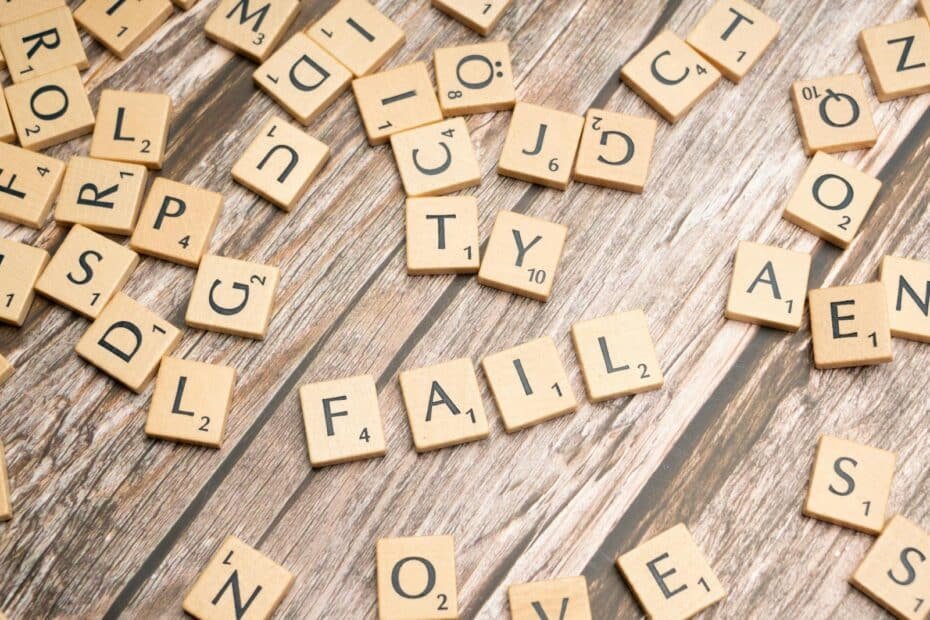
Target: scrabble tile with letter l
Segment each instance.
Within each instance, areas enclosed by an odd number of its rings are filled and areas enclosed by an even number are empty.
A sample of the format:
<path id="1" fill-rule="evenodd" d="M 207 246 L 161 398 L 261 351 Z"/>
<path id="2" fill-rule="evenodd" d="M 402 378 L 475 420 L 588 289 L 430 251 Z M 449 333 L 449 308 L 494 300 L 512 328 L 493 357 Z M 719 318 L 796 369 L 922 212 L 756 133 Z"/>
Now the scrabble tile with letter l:
<path id="1" fill-rule="evenodd" d="M 95 119 L 88 97 L 76 68 L 67 67 L 31 80 L 10 86 L 5 92 L 11 116 L 20 144 L 26 149 L 41 150 L 87 134 L 93 130 Z"/>
<path id="2" fill-rule="evenodd" d="M 392 55 L 403 46 L 405 39 L 403 30 L 369 3 L 364 0 L 339 0 L 328 12 L 306 30 L 311 39 L 326 50 L 357 77 L 367 75 L 377 70 Z"/>
<path id="3" fill-rule="evenodd" d="M 207 37 L 217 43 L 255 62 L 264 62 L 282 39 L 286 33 L 288 27 L 295 19 L 300 9 L 299 0 L 221 0 L 205 23 L 204 30 Z"/>
<path id="4" fill-rule="evenodd" d="M 884 527 L 886 510 L 895 470 L 896 455 L 888 451 L 830 436 L 824 435 L 819 440 L 803 513 L 808 516 L 871 534 L 879 534 Z"/>
<path id="5" fill-rule="evenodd" d="M 487 36 L 495 27 L 513 0 L 431 0 L 432 6 L 436 8 L 470 28 L 482 36 Z"/>
<path id="6" fill-rule="evenodd" d="M 365 375 L 308 384 L 300 387 L 300 398 L 311 465 L 317 467 L 383 456 L 386 445 L 375 382 L 372 376 Z"/>
<path id="7" fill-rule="evenodd" d="M 518 101 L 515 106 L 497 169 L 499 174 L 529 182 L 563 190 L 568 186 L 584 123 L 582 116 Z"/>
<path id="8" fill-rule="evenodd" d="M 478 276 L 479 284 L 525 296 L 540 301 L 547 301 L 551 293 L 567 235 L 567 228 L 562 225 L 510 211 L 500 211 L 497 216 L 485 250 Z"/>
<path id="9" fill-rule="evenodd" d="M 586 578 L 581 576 L 510 585 L 508 591 L 511 620 L 539 620 L 543 618 L 559 618 L 565 620 L 592 620 Z"/>
<path id="10" fill-rule="evenodd" d="M 406 202 L 406 242 L 407 272 L 411 275 L 421 275 L 463 273 L 476 273 L 479 268 L 479 248 L 478 207 L 476 198 L 472 196 L 408 198 Z"/>
<path id="11" fill-rule="evenodd" d="M 440 105 L 445 116 L 483 113 L 514 108 L 515 102 L 515 92 L 509 47 L 507 41 L 435 49 L 434 62 Z"/>
<path id="12" fill-rule="evenodd" d="M 173 7 L 170 0 L 136 0 L 132 2 L 115 2 L 111 0 L 84 0 L 74 12 L 74 19 L 79 25 L 120 59 L 125 59 L 158 29 L 173 14 Z"/>
<path id="13" fill-rule="evenodd" d="M 64 5 L 50 10 L 32 15 L 0 27 L 0 43 L 10 76 L 14 83 L 20 83 L 72 66 L 83 71 L 90 66 L 70 9 Z M 2 13 L 7 10 L 5 2 Z"/>
<path id="14" fill-rule="evenodd" d="M 605 187 L 638 193 L 642 192 L 647 181 L 657 126 L 655 120 L 594 109 L 590 109 L 586 116 L 573 174 L 574 180 Z"/>
<path id="15" fill-rule="evenodd" d="M 424 62 L 418 62 L 354 80 L 352 87 L 370 145 L 384 144 L 392 134 L 425 125 L 441 121 L 443 116 Z"/>
<path id="16" fill-rule="evenodd" d="M 2 444 L 0 444 L 0 521 L 9 521 L 12 517 L 12 505 L 9 481 L 7 470 L 5 453 Z M 0 375 L 0 382 L 2 382 L 4 376 Z"/>
<path id="17" fill-rule="evenodd" d="M 14 368 L 6 358 L 0 355 L 0 386 L 11 376 L 14 371 Z"/>
<path id="18" fill-rule="evenodd" d="M 0 239 L 0 322 L 19 326 L 23 324 L 34 299 L 35 284 L 49 260 L 49 253 L 43 249 L 6 239 Z"/>
<path id="19" fill-rule="evenodd" d="M 455 619 L 459 617 L 454 549 L 454 540 L 452 536 L 424 536 L 403 538 L 382 538 L 377 541 L 376 556 L 378 615 L 380 620 L 408 620 L 429 618 L 433 620 Z"/>
<path id="20" fill-rule="evenodd" d="M 684 620 L 715 604 L 725 597 L 726 593 L 685 524 L 678 524 L 641 544 L 617 559 L 617 564 L 648 617 L 670 620 Z"/>
<path id="21" fill-rule="evenodd" d="M 54 200 L 60 189 L 66 166 L 63 161 L 0 142 L 0 213 L 0 218 L 35 228 L 40 228 L 44 225 Z"/>
<path id="22" fill-rule="evenodd" d="M 799 329 L 802 321 L 811 262 L 810 254 L 741 240 L 738 246 L 725 313 L 726 318 L 795 332 Z"/>
<path id="23" fill-rule="evenodd" d="M 488 425 L 474 369 L 470 359 L 461 358 L 432 366 L 400 372 L 399 381 L 415 447 L 418 453 L 483 439 L 488 436 Z"/>
<path id="24" fill-rule="evenodd" d="M 885 256 L 882 261 L 880 279 L 885 288 L 889 312 L 889 317 L 892 336 L 930 343 L 930 262 L 891 256 Z"/>
<path id="25" fill-rule="evenodd" d="M 450 193 L 462 189 L 479 185 L 481 178 L 479 166 L 464 118 L 459 117 L 394 134 L 390 138 L 392 149 L 407 196 L 432 196 Z"/>
<path id="26" fill-rule="evenodd" d="M 38 14 L 47 12 L 53 9 L 66 6 L 65 0 L 5 0 L 4 9 L 0 14 L 0 27 Z"/>
<path id="27" fill-rule="evenodd" d="M 791 98 L 805 151 L 809 156 L 818 151 L 831 153 L 872 147 L 877 140 L 877 131 L 862 77 L 855 74 L 843 75 L 795 82 L 791 88 Z"/>
<path id="28" fill-rule="evenodd" d="M 128 236 L 132 234 L 143 198 L 147 176 L 147 169 L 141 165 L 116 162 L 74 155 L 68 163 L 54 215 L 56 222 L 63 224 L 80 224 L 99 232 Z"/>
<path id="29" fill-rule="evenodd" d="M 185 612 L 200 620 L 218 620 L 228 618 L 253 618 L 266 620 L 272 617 L 292 586 L 294 577 L 289 571 L 234 536 L 227 536 L 184 598 L 182 606 Z"/>
<path id="30" fill-rule="evenodd" d="M 779 24 L 750 4 L 742 0 L 719 0 L 716 4 L 704 15 L 687 37 L 686 42 L 703 55 L 730 80 L 737 83 L 747 74 L 778 36 L 780 29 Z"/>
<path id="31" fill-rule="evenodd" d="M 152 169 L 160 169 L 165 160 L 172 106 L 170 95 L 159 93 L 133 92 L 110 90 L 102 91 L 98 107 L 97 119 L 90 150 L 91 157 L 140 164 Z"/>
<path id="32" fill-rule="evenodd" d="M 809 290 L 808 296 L 814 360 L 816 368 L 825 369 L 888 363 L 892 361 L 891 335 L 885 289 L 880 281 L 866 284 Z"/>
<path id="33" fill-rule="evenodd" d="M 621 70 L 620 79 L 642 98 L 670 123 L 675 123 L 680 119 L 717 84 L 721 76 L 718 70 L 671 31 L 666 30 L 661 33 L 632 58 Z"/>
<path id="34" fill-rule="evenodd" d="M 930 92 L 930 21 L 923 18 L 915 18 L 907 21 L 877 26 L 863 30 L 860 34 L 858 43 L 871 77 L 878 99 L 883 102 L 897 98 Z"/>
<path id="35" fill-rule="evenodd" d="M 180 338 L 182 332 L 144 306 L 122 293 L 117 293 L 78 342 L 76 349 L 78 355 L 135 392 L 140 393 L 154 374 L 162 358 L 173 350 Z"/>

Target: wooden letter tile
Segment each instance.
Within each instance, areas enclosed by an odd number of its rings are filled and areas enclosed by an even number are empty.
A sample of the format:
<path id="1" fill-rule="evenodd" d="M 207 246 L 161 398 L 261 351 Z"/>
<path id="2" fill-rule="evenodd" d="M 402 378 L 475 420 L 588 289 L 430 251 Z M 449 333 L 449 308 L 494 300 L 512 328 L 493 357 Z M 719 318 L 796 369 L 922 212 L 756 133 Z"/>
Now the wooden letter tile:
<path id="1" fill-rule="evenodd" d="M 44 225 L 53 202 L 61 186 L 66 166 L 59 160 L 39 154 L 11 145 L 0 143 L 0 217 L 21 224 L 34 228 L 40 228 Z"/>
<path id="2" fill-rule="evenodd" d="M 564 190 L 568 185 L 584 123 L 581 116 L 518 101 L 515 106 L 497 169 L 499 174 L 550 187 Z"/>
<path id="3" fill-rule="evenodd" d="M 662 370 L 658 362 L 644 313 L 640 309 L 584 321 L 574 324 L 571 331 L 574 347 L 582 372 L 588 396 L 591 401 L 596 402 L 657 389 L 663 385 L 664 380 Z"/>
<path id="4" fill-rule="evenodd" d="M 621 79 L 670 123 L 675 123 L 681 118 L 718 83 L 721 76 L 719 71 L 671 31 L 666 30 L 661 33 L 632 58 L 621 70 Z"/>
<path id="5" fill-rule="evenodd" d="M 382 538 L 377 541 L 376 556 L 378 607 L 379 620 L 435 620 L 454 619 L 459 618 L 454 550 L 454 540 L 452 536 L 424 536 L 404 538 Z"/>
<path id="6" fill-rule="evenodd" d="M 66 6 L 65 0 L 6 0 L 3 6 L 3 10 L 0 14 L 0 26 L 4 26 L 37 14 L 46 12 L 53 9 Z"/>
<path id="7" fill-rule="evenodd" d="M 885 288 L 879 281 L 866 284 L 809 290 L 808 294 L 814 361 L 817 368 L 825 369 L 886 363 L 892 361 L 891 337 Z"/>
<path id="8" fill-rule="evenodd" d="M 16 132 L 12 122 L 6 101 L 6 97 L 2 86 L 0 86 L 0 143 L 13 143 L 16 139 Z M 3 67 L 2 56 L 0 56 L 0 70 Z"/>
<path id="9" fill-rule="evenodd" d="M 9 521 L 12 517 L 12 505 L 10 488 L 6 464 L 6 459 L 2 443 L 0 446 L 0 521 Z M 2 376 L 0 376 L 0 381 L 2 381 Z"/>
<path id="10" fill-rule="evenodd" d="M 274 297 L 280 274 L 277 267 L 212 255 L 206 255 L 200 263 L 186 314 L 186 323 L 192 327 L 258 339 L 265 338 L 273 309 Z"/>
<path id="11" fill-rule="evenodd" d="M 151 437 L 216 448 L 220 447 L 223 439 L 226 420 L 231 403 L 236 377 L 235 368 L 170 357 L 165 357 L 160 364 L 145 427 L 145 433 Z"/>
<path id="12" fill-rule="evenodd" d="M 899 618 L 906 620 L 926 620 L 930 615 L 930 568 L 927 564 L 930 560 L 930 534 L 915 523 L 897 514 L 890 519 L 881 534 L 872 546 L 850 580 L 852 584 Z"/>
<path id="13" fill-rule="evenodd" d="M 487 36 L 495 27 L 513 0 L 431 0 L 433 6 L 483 36 Z"/>
<path id="14" fill-rule="evenodd" d="M 481 363 L 507 432 L 514 432 L 574 411 L 577 403 L 554 342 L 548 337 L 543 337 L 504 351 L 487 356 Z"/>
<path id="15" fill-rule="evenodd" d="M 617 564 L 646 613 L 649 617 L 667 620 L 684 620 L 713 605 L 725 597 L 726 593 L 703 554 L 685 525 L 678 524 L 619 557 Z"/>
<path id="16" fill-rule="evenodd" d="M 34 79 L 8 87 L 5 92 L 10 113 L 21 145 L 29 150 L 40 150 L 88 134 L 93 130 L 95 119 L 88 97 L 76 67 L 67 67 Z"/>
<path id="17" fill-rule="evenodd" d="M 474 148 L 464 118 L 453 118 L 433 124 L 394 134 L 390 138 L 392 148 L 407 196 L 432 196 L 449 193 L 480 184 L 481 176 Z"/>
<path id="18" fill-rule="evenodd" d="M 642 192 L 647 181 L 657 126 L 655 120 L 594 109 L 587 112 L 573 174 L 575 180 L 596 185 L 638 193 Z"/>
<path id="19" fill-rule="evenodd" d="M 160 177 L 155 179 L 144 204 L 136 227 L 130 240 L 130 247 L 139 252 L 191 267 L 196 267 L 207 249 L 223 204 L 223 195 Z"/>
<path id="20" fill-rule="evenodd" d="M 318 467 L 381 456 L 385 455 L 385 439 L 374 378 L 366 375 L 304 385 L 300 390 L 300 396 L 311 466 Z"/>
<path id="21" fill-rule="evenodd" d="M 930 20 L 930 0 L 917 0 L 917 5 L 916 7 L 918 14 L 927 19 Z"/>
<path id="22" fill-rule="evenodd" d="M 453 116 L 511 109 L 515 106 L 515 92 L 509 44 L 505 41 L 435 49 L 434 64 L 440 105 L 445 116 Z"/>
<path id="23" fill-rule="evenodd" d="M 586 578 L 581 576 L 543 581 L 509 585 L 508 592 L 511 620 L 541 620 L 541 618 L 558 618 L 562 620 L 592 620 Z"/>
<path id="24" fill-rule="evenodd" d="M 417 452 L 424 452 L 486 438 L 488 434 L 488 425 L 475 373 L 470 359 L 462 358 L 432 366 L 401 372 L 399 378 L 405 406 L 415 446 Z"/>
<path id="25" fill-rule="evenodd" d="M 742 79 L 761 57 L 778 36 L 780 27 L 778 23 L 748 3 L 742 0 L 719 0 L 703 17 L 687 37 L 687 43 L 703 55 L 730 80 L 737 83 Z"/>
<path id="26" fill-rule="evenodd" d="M 869 28 L 861 32 L 858 40 L 859 46 L 869 71 L 879 101 L 886 101 L 900 97 L 930 92 L 930 23 L 927 19 L 917 18 L 902 22 Z"/>
<path id="27" fill-rule="evenodd" d="M 91 146 L 91 157 L 140 164 L 152 169 L 160 169 L 164 163 L 172 105 L 171 98 L 167 94 L 103 90 L 98 107 L 97 121 Z"/>
<path id="28" fill-rule="evenodd" d="M 365 0 L 340 0 L 316 22 L 307 28 L 306 32 L 311 38 L 351 71 L 356 78 L 367 75 L 378 69 L 392 55 L 404 45 L 405 35 L 401 28 Z"/>
<path id="29" fill-rule="evenodd" d="M 278 117 L 272 117 L 261 128 L 256 137 L 233 167 L 232 176 L 239 183 L 286 211 L 290 211 L 299 201 L 330 157 L 329 147 Z"/>
<path id="30" fill-rule="evenodd" d="M 877 141 L 877 130 L 873 120 L 871 108 L 862 77 L 856 74 L 838 76 L 795 82 L 791 88 L 791 97 L 806 154 L 811 155 L 818 150 L 830 153 L 871 147 Z"/>
<path id="31" fill-rule="evenodd" d="M 43 249 L 5 239 L 0 239 L 0 322 L 21 326 L 25 320 L 33 301 L 36 282 L 49 260 L 49 254 Z"/>
<path id="32" fill-rule="evenodd" d="M 232 618 L 269 620 L 292 586 L 294 578 L 289 571 L 234 536 L 227 537 L 199 576 L 183 601 L 183 610 L 199 620 L 227 620 Z"/>
<path id="33" fill-rule="evenodd" d="M 197 4 L 198 0 L 172 0 L 175 6 L 185 11 L 190 9 Z"/>
<path id="34" fill-rule="evenodd" d="M 384 72 L 357 79 L 352 82 L 353 90 L 370 144 L 375 145 L 386 143 L 392 134 L 439 121 L 443 118 L 425 63 L 418 62 Z"/>
<path id="35" fill-rule="evenodd" d="M 173 350 L 182 335 L 178 329 L 123 293 L 117 293 L 78 342 L 76 349 L 78 355 L 138 394 L 153 376 L 162 358 Z"/>
<path id="36" fill-rule="evenodd" d="M 498 214 L 485 251 L 477 281 L 483 285 L 514 293 L 542 301 L 547 301 L 551 292 L 567 234 L 567 228 L 559 224 L 509 211 L 502 211 Z"/>
<path id="37" fill-rule="evenodd" d="M 743 241 L 738 246 L 725 314 L 726 318 L 795 332 L 800 328 L 806 295 L 811 262 L 811 254 L 788 250 L 772 246 Z"/>
<path id="38" fill-rule="evenodd" d="M 842 248 L 848 247 L 858 231 L 882 186 L 878 179 L 862 172 L 823 152 L 818 152 L 814 156 L 787 204 L 783 216 L 789 221 Z"/>
<path id="39" fill-rule="evenodd" d="M 930 343 L 930 262 L 891 256 L 885 256 L 882 261 L 880 279 L 885 289 L 889 312 L 889 318 L 892 336 Z"/>
<path id="40" fill-rule="evenodd" d="M 472 196 L 451 197 L 409 198 L 406 202 L 406 238 L 407 272 L 412 275 L 422 275 L 460 273 L 477 273 L 479 266 L 478 201 Z"/>
<path id="41" fill-rule="evenodd" d="M 62 185 L 54 215 L 56 222 L 63 224 L 81 224 L 96 231 L 127 236 L 132 234 L 143 198 L 147 175 L 146 168 L 139 165 L 75 156 L 69 161 Z"/>
<path id="42" fill-rule="evenodd" d="M 70 9 L 63 6 L 51 10 L 33 15 L 7 25 L 0 27 L 0 44 L 12 81 L 18 83 L 33 79 L 72 66 L 82 70 L 88 68 L 89 64 Z"/>
<path id="43" fill-rule="evenodd" d="M 300 8 L 298 0 L 221 0 L 207 21 L 204 28 L 207 37 L 225 47 L 258 63 L 264 62 L 285 35 L 288 27 L 296 17 Z"/>
<path id="44" fill-rule="evenodd" d="M 69 232 L 36 283 L 36 290 L 43 295 L 68 308 L 90 319 L 98 317 L 114 294 L 121 289 L 137 265 L 140 258 L 135 252 L 81 225 L 75 225 Z"/>
<path id="45" fill-rule="evenodd" d="M 115 55 L 122 59 L 126 58 L 158 29 L 173 14 L 173 6 L 170 0 L 135 0 L 131 2 L 114 2 L 114 0 L 85 0 L 74 12 L 74 20 Z"/>
<path id="46" fill-rule="evenodd" d="M 13 367 L 7 359 L 0 354 L 0 386 L 11 376 L 14 371 Z"/>

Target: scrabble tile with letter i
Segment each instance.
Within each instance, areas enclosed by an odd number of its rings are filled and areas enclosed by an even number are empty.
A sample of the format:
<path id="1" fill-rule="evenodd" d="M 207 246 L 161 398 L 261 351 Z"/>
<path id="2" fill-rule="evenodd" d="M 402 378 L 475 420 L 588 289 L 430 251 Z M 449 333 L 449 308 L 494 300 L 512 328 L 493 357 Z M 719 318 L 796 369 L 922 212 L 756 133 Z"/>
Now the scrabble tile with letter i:
<path id="1" fill-rule="evenodd" d="M 316 22 L 307 28 L 306 32 L 312 39 L 351 71 L 356 78 L 367 75 L 377 70 L 392 55 L 403 46 L 406 36 L 400 27 L 365 0 L 340 0 Z"/>
<path id="2" fill-rule="evenodd" d="M 542 581 L 509 585 L 508 592 L 511 620 L 538 620 L 559 618 L 563 620 L 592 620 L 586 577 L 578 576 Z"/>

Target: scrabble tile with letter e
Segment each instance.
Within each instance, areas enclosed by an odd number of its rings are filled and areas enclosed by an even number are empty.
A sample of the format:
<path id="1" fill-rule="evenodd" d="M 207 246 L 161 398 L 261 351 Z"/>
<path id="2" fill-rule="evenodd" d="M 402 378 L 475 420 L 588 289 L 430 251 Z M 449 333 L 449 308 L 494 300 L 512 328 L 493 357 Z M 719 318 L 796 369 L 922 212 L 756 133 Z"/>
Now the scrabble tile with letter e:
<path id="1" fill-rule="evenodd" d="M 486 36 L 494 29 L 512 0 L 431 0 L 432 6 L 452 17 L 481 35 Z"/>
<path id="2" fill-rule="evenodd" d="M 15 141 L 16 137 L 16 132 L 11 119 L 2 85 L 0 87 L 0 143 L 11 143 Z M 0 70 L 3 66 L 2 59 L 0 56 Z"/>
<path id="3" fill-rule="evenodd" d="M 132 234 L 143 198 L 148 170 L 140 165 L 102 160 L 87 157 L 75 156 L 70 160 L 65 174 L 54 215 L 56 222 L 63 224 L 81 224 L 96 231 L 127 236 Z"/>
<path id="4" fill-rule="evenodd" d="M 434 63 L 440 105 L 445 116 L 473 114 L 510 109 L 515 106 L 515 93 L 509 46 L 506 41 L 437 49 L 434 53 Z"/>
<path id="5" fill-rule="evenodd" d="M 3 10 L 0 14 L 0 27 L 41 13 L 44 13 L 56 8 L 66 6 L 65 0 L 7 0 L 4 4 Z"/>
<path id="6" fill-rule="evenodd" d="M 26 150 L 16 146 L 0 143 L 0 213 L 0 217 L 21 224 L 37 229 L 44 225 L 53 202 L 60 189 L 66 166 L 59 160 Z"/>
<path id="7" fill-rule="evenodd" d="M 704 15 L 687 37 L 687 43 L 703 55 L 731 81 L 738 83 L 758 61 L 777 37 L 780 30 L 778 23 L 744 0 L 720 0 Z"/>
<path id="8" fill-rule="evenodd" d="M 805 151 L 809 156 L 818 150 L 831 153 L 872 147 L 877 140 L 877 131 L 862 77 L 856 74 L 836 76 L 795 82 L 791 88 L 791 97 Z"/>
<path id="9" fill-rule="evenodd" d="M 116 91 L 110 89 L 102 91 L 98 107 L 97 120 L 90 151 L 92 157 L 140 164 L 152 169 L 161 169 L 165 159 L 172 105 L 170 96 L 159 93 Z"/>
<path id="10" fill-rule="evenodd" d="M 810 254 L 751 242 L 741 241 L 738 246 L 725 313 L 726 318 L 785 330 L 793 332 L 799 330 L 802 320 L 811 262 Z"/>
<path id="11" fill-rule="evenodd" d="M 10 76 L 14 83 L 24 82 L 72 66 L 82 70 L 88 68 L 89 63 L 70 10 L 64 5 L 50 10 L 32 15 L 0 27 L 0 43 Z M 5 2 L 3 12 L 7 10 Z"/>
<path id="12" fill-rule="evenodd" d="M 581 576 L 510 585 L 508 591 L 511 620 L 539 620 L 543 618 L 559 618 L 563 620 L 592 620 L 586 578 Z"/>
<path id="13" fill-rule="evenodd" d="M 594 109 L 590 109 L 586 116 L 573 174 L 575 180 L 596 185 L 638 193 L 642 192 L 647 181 L 657 126 L 655 120 Z"/>
<path id="14" fill-rule="evenodd" d="M 288 27 L 298 14 L 300 7 L 298 0 L 221 0 L 206 22 L 204 29 L 206 36 L 217 43 L 258 63 L 264 62 L 282 39 L 286 33 Z"/>
<path id="15" fill-rule="evenodd" d="M 564 190 L 568 185 L 584 123 L 582 116 L 518 101 L 515 106 L 497 169 L 499 174 L 550 187 Z"/>
<path id="16" fill-rule="evenodd" d="M 892 362 L 891 336 L 885 287 L 879 281 L 866 284 L 809 290 L 808 296 L 814 360 L 816 368 L 826 369 Z"/>
<path id="17" fill-rule="evenodd" d="M 393 152 L 407 196 L 432 196 L 449 193 L 480 184 L 480 172 L 474 148 L 464 119 L 459 117 L 445 120 L 437 123 L 393 134 L 390 139 Z"/>
<path id="18" fill-rule="evenodd" d="M 49 260 L 48 252 L 43 249 L 6 239 L 0 239 L 0 322 L 21 326 L 25 320 L 33 301 L 35 284 Z"/>
<path id="19" fill-rule="evenodd" d="M 930 91 L 930 21 L 921 17 L 907 21 L 877 26 L 863 30 L 860 34 L 858 43 L 871 77 L 879 101 L 886 101 L 905 96 L 917 95 Z"/>
<path id="20" fill-rule="evenodd" d="M 378 69 L 392 55 L 404 45 L 405 37 L 403 30 L 369 3 L 364 0 L 340 0 L 316 22 L 307 28 L 306 32 L 314 41 L 326 50 L 357 77 L 367 75 Z"/>
<path id="21" fill-rule="evenodd" d="M 31 150 L 39 150 L 62 143 L 87 134 L 93 130 L 95 119 L 88 97 L 76 68 L 67 67 L 29 81 L 7 87 L 5 93 L 20 145 Z"/>
<path id="22" fill-rule="evenodd" d="M 119 58 L 125 59 L 160 27 L 173 13 L 171 0 L 136 0 L 132 2 L 115 2 L 111 0 L 84 0 L 74 12 L 74 19 L 78 24 Z"/>
<path id="23" fill-rule="evenodd" d="M 4 357 L 0 354 L 0 386 L 11 376 L 14 371 L 14 369 L 10 362 Z"/>
<path id="24" fill-rule="evenodd" d="M 881 265 L 880 280 L 885 288 L 889 311 L 889 318 L 892 336 L 930 343 L 930 262 L 891 256 L 884 256 Z"/>
<path id="25" fill-rule="evenodd" d="M 442 114 L 424 62 L 418 62 L 354 80 L 352 86 L 370 145 L 384 144 L 392 134 L 443 120 Z"/>
<path id="26" fill-rule="evenodd" d="M 452 536 L 424 536 L 403 538 L 382 538 L 377 541 L 376 556 L 378 615 L 380 620 L 411 620 L 428 618 L 434 620 L 454 619 L 459 617 L 454 549 L 454 540 Z"/>
<path id="27" fill-rule="evenodd" d="M 479 268 L 479 240 L 477 199 L 472 196 L 408 198 L 406 202 L 406 250 L 408 274 L 417 275 L 459 273 L 476 273 Z"/>
<path id="28" fill-rule="evenodd" d="M 12 517 L 12 505 L 9 481 L 7 470 L 5 453 L 2 444 L 0 444 L 0 521 L 9 521 Z M 0 383 L 4 379 L 0 374 Z"/>

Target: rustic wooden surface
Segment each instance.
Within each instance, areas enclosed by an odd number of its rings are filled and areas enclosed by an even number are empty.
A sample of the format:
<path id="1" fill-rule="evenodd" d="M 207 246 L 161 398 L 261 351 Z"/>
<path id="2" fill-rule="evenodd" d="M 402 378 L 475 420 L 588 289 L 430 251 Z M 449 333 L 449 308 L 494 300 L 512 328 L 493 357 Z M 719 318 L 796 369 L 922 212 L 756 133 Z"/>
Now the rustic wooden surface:
<path id="1" fill-rule="evenodd" d="M 815 440 L 824 431 L 893 450 L 900 456 L 889 508 L 930 528 L 930 414 L 927 397 L 930 346 L 896 339 L 893 365 L 837 371 L 813 370 L 807 325 L 793 335 L 724 320 L 723 311 L 736 242 L 745 238 L 813 252 L 812 287 L 874 280 L 884 253 L 929 259 L 927 203 L 930 198 L 930 96 L 873 104 L 880 135 L 877 146 L 843 158 L 880 177 L 885 185 L 857 240 L 843 252 L 781 219 L 781 209 L 806 164 L 788 98 L 794 79 L 865 70 L 854 40 L 862 28 L 913 16 L 913 0 L 765 0 L 760 7 L 782 23 L 782 36 L 740 86 L 723 82 L 678 125 L 660 124 L 650 183 L 641 197 L 575 183 L 564 193 L 497 176 L 494 170 L 509 120 L 508 112 L 468 118 L 484 175 L 478 195 L 484 238 L 498 209 L 511 209 L 565 223 L 571 232 L 551 301 L 546 305 L 479 286 L 473 277 L 412 278 L 404 275 L 403 193 L 389 147 L 369 148 L 351 94 L 345 94 L 308 129 L 333 148 L 333 158 L 297 209 L 286 215 L 232 182 L 229 170 L 263 119 L 283 112 L 251 84 L 254 65 L 206 40 L 201 29 L 215 2 L 206 0 L 187 13 L 178 12 L 133 57 L 122 63 L 84 36 L 92 66 L 84 75 L 95 105 L 102 87 L 169 92 L 177 104 L 164 176 L 225 193 L 227 202 L 211 247 L 215 253 L 279 264 L 283 273 L 268 340 L 259 342 L 187 329 L 177 353 L 188 358 L 233 365 L 240 376 L 223 448 L 216 452 L 147 439 L 142 431 L 151 389 L 136 397 L 77 358 L 72 348 L 89 323 L 40 299 L 22 329 L 0 328 L 0 349 L 18 369 L 0 391 L 0 435 L 7 448 L 15 505 L 15 520 L 0 526 L 0 608 L 11 617 L 178 617 L 183 595 L 224 536 L 235 533 L 298 575 L 279 618 L 374 618 L 374 543 L 381 536 L 454 533 L 462 617 L 505 618 L 507 584 L 577 574 L 587 576 L 595 618 L 634 617 L 641 613 L 614 565 L 615 556 L 678 521 L 687 522 L 730 594 L 705 617 L 881 618 L 884 612 L 846 583 L 873 538 L 800 516 Z M 639 306 L 645 310 L 667 375 L 664 390 L 597 405 L 583 404 L 577 413 L 515 434 L 505 434 L 482 378 L 492 428 L 489 440 L 419 456 L 413 451 L 396 378 L 398 371 L 461 356 L 480 357 L 547 333 L 556 339 L 578 397 L 584 393 L 567 332 L 573 322 Z M 619 66 L 663 27 L 685 35 L 713 0 L 516 0 L 493 34 L 511 42 L 519 98 L 583 114 L 591 105 L 658 117 L 618 79 Z M 297 393 L 301 383 L 369 372 L 377 378 L 388 441 L 386 458 L 310 471 Z M 478 41 L 478 36 L 420 1 L 380 0 L 375 3 L 407 31 L 407 44 L 388 66 L 431 58 L 433 48 Z M 127 292 L 181 327 L 194 271 L 147 257 L 129 281 Z M 2 222 L 0 235 L 54 249 L 65 232 L 52 224 L 37 232 Z M 294 31 L 320 17 L 332 0 L 304 0 Z M 89 148 L 84 138 L 50 151 L 62 158 Z"/>

